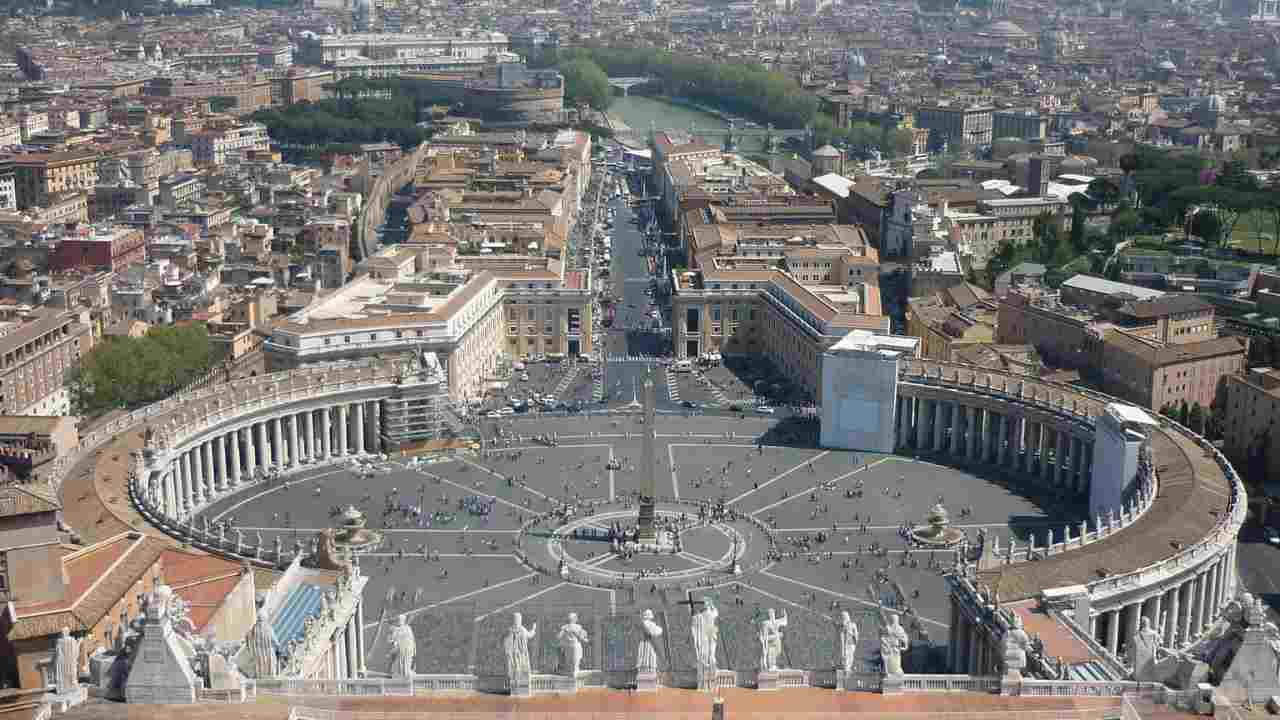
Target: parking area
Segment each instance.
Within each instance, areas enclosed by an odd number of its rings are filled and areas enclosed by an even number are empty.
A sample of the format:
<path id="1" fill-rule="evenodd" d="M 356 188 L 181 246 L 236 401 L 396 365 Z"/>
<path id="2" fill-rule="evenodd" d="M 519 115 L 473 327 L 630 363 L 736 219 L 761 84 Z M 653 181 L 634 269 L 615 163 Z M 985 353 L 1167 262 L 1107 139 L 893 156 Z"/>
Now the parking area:
<path id="1" fill-rule="evenodd" d="M 490 391 L 486 396 L 481 412 L 502 412 L 506 414 L 531 410 L 560 409 L 589 404 L 592 400 L 597 374 L 593 364 L 570 359 L 555 361 L 519 361 L 513 364 L 505 388 Z"/>

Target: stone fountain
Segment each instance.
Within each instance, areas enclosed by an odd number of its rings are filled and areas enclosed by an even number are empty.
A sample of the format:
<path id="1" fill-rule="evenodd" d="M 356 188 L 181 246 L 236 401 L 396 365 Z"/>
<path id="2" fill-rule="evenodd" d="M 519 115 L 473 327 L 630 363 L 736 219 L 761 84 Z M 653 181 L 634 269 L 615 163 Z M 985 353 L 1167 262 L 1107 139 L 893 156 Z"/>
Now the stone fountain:
<path id="1" fill-rule="evenodd" d="M 949 526 L 949 513 L 940 501 L 932 507 L 926 516 L 924 524 L 913 526 L 911 530 L 911 536 L 916 542 L 931 548 L 942 548 L 951 547 L 959 543 L 964 537 L 963 532 Z"/>
<path id="2" fill-rule="evenodd" d="M 349 507 L 339 515 L 339 527 L 322 530 L 319 534 L 315 561 L 318 566 L 327 569 L 340 569 L 351 565 L 353 556 L 358 553 L 374 551 L 383 541 L 383 533 L 365 528 L 367 521 L 365 514 L 353 506 Z"/>

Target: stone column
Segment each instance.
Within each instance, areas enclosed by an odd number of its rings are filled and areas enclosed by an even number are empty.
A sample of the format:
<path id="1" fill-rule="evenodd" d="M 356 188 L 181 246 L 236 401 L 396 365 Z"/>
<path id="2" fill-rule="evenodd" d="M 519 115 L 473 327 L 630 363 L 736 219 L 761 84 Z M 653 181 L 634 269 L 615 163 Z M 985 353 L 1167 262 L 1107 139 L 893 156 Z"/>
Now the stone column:
<path id="1" fill-rule="evenodd" d="M 362 453 L 367 451 L 367 446 L 365 440 L 365 402 L 359 402 L 354 404 L 354 424 L 357 452 Z"/>
<path id="2" fill-rule="evenodd" d="M 1160 626 L 1160 621 L 1163 610 L 1163 591 L 1153 596 L 1150 600 L 1149 617 L 1152 628 L 1158 630 Z"/>
<path id="3" fill-rule="evenodd" d="M 343 403 L 337 407 L 337 451 L 339 456 L 345 457 L 348 453 L 348 444 L 349 422 L 348 409 L 347 404 Z"/>
<path id="4" fill-rule="evenodd" d="M 948 662 L 947 666 L 950 673 L 958 673 L 957 664 L 957 652 L 959 641 L 960 630 L 959 626 L 960 622 L 960 614 L 958 608 L 954 602 L 951 604 L 949 629 Z"/>
<path id="5" fill-rule="evenodd" d="M 908 413 L 907 409 L 911 398 L 903 396 L 899 396 L 896 408 L 897 415 L 896 420 L 896 432 L 894 446 L 896 448 L 902 448 L 907 444 L 908 424 Z"/>
<path id="6" fill-rule="evenodd" d="M 270 420 L 271 426 L 271 436 L 272 456 L 275 464 L 283 471 L 285 465 L 284 440 L 282 422 L 281 418 L 277 417 Z"/>
<path id="7" fill-rule="evenodd" d="M 1072 486 L 1069 470 L 1070 466 L 1069 447 L 1070 435 L 1066 432 L 1060 431 L 1057 435 L 1057 455 L 1055 461 L 1056 485 L 1069 488 Z"/>
<path id="8" fill-rule="evenodd" d="M 213 456 L 213 445 L 212 441 L 207 441 L 201 444 L 201 449 L 203 457 L 202 469 L 202 491 L 212 495 L 212 489 L 215 477 L 215 468 Z"/>
<path id="9" fill-rule="evenodd" d="M 381 428 L 382 416 L 380 402 L 374 401 L 369 404 L 366 415 L 368 420 L 368 441 L 371 447 L 371 451 L 376 454 L 381 454 Z"/>
<path id="10" fill-rule="evenodd" d="M 346 647 L 346 678 L 355 678 L 357 674 L 358 663 L 356 658 L 357 654 L 356 641 L 356 637 L 358 630 L 355 626 L 354 618 L 349 618 L 345 631 Z"/>
<path id="11" fill-rule="evenodd" d="M 1082 462 L 1082 441 L 1077 437 L 1073 435 L 1069 437 L 1071 446 L 1070 452 L 1069 473 L 1071 487 L 1078 492 L 1083 491 L 1083 478 L 1081 470 Z"/>
<path id="12" fill-rule="evenodd" d="M 184 488 L 190 488 L 193 482 L 193 473 L 191 451 L 186 451 L 181 454 L 181 483 Z"/>
<path id="13" fill-rule="evenodd" d="M 357 673 L 363 677 L 365 652 L 366 654 L 364 631 L 364 619 L 363 604 L 362 600 L 358 600 L 356 610 L 357 636 Z"/>
<path id="14" fill-rule="evenodd" d="M 1205 608 L 1201 618 L 1201 627 L 1210 623 L 1215 617 L 1218 605 L 1217 600 L 1217 590 L 1219 570 L 1219 565 L 1216 561 L 1213 566 L 1207 572 L 1208 581 L 1206 591 L 1206 597 Z"/>
<path id="15" fill-rule="evenodd" d="M 162 474 L 160 481 L 160 491 L 163 514 L 172 517 L 176 518 L 183 514 L 186 492 L 182 486 L 180 479 L 176 479 L 171 475 Z"/>
<path id="16" fill-rule="evenodd" d="M 258 469 L 257 424 L 255 423 L 244 429 L 244 440 L 247 459 L 246 468 L 246 474 L 251 479 L 255 477 Z"/>
<path id="17" fill-rule="evenodd" d="M 332 432 L 330 414 L 330 408 L 321 409 L 321 454 L 323 458 L 329 458 L 332 454 Z"/>
<path id="18" fill-rule="evenodd" d="M 962 426 L 963 407 L 957 402 L 949 402 L 949 425 L 951 429 L 951 433 L 948 444 L 948 454 L 955 458 L 962 456 L 964 448 L 963 439 L 965 430 Z"/>
<path id="19" fill-rule="evenodd" d="M 1007 459 L 1007 451 L 1009 435 L 1009 417 L 1002 413 L 999 415 L 998 430 L 998 434 L 996 438 L 996 442 L 997 464 L 1003 467 L 1006 463 Z"/>
<path id="20" fill-rule="evenodd" d="M 967 647 L 968 653 L 966 671 L 969 674 L 975 675 L 981 673 L 980 663 L 981 647 L 983 640 L 983 636 L 980 628 L 976 625 L 969 625 L 969 631 Z"/>
<path id="21" fill-rule="evenodd" d="M 309 410 L 302 413 L 302 420 L 303 424 L 302 433 L 305 438 L 305 451 L 306 456 L 313 461 L 319 460 L 319 455 L 317 447 L 317 440 L 315 431 L 314 410 Z"/>
<path id="22" fill-rule="evenodd" d="M 993 439 L 995 430 L 998 424 L 992 411 L 985 409 L 983 411 L 983 429 L 981 447 L 981 462 L 986 463 L 991 463 L 994 459 Z"/>
<path id="23" fill-rule="evenodd" d="M 1114 655 L 1118 655 L 1119 643 L 1119 632 L 1121 619 L 1119 610 L 1113 610 L 1108 613 L 1107 641 L 1106 646 L 1109 651 Z"/>
<path id="24" fill-rule="evenodd" d="M 298 467 L 303 459 L 303 452 L 301 446 L 300 429 L 300 421 L 298 413 L 295 413 L 288 416 L 289 432 L 289 461 L 291 467 Z"/>
<path id="25" fill-rule="evenodd" d="M 1043 426 L 1028 419 L 1024 423 L 1024 445 L 1026 454 L 1024 460 L 1024 470 L 1028 475 L 1032 475 L 1035 467 L 1036 455 L 1039 439 Z"/>
<path id="26" fill-rule="evenodd" d="M 1050 460 L 1051 450 L 1054 445 L 1053 437 L 1056 431 L 1054 428 L 1046 424 L 1042 424 L 1039 441 L 1040 453 L 1040 473 L 1042 481 L 1046 486 L 1052 485 L 1053 477 L 1053 465 Z"/>
<path id="27" fill-rule="evenodd" d="M 981 409 L 970 405 L 967 409 L 968 422 L 966 440 L 966 446 L 965 459 L 971 463 L 976 462 L 980 459 L 977 456 L 979 445 L 979 441 L 981 434 Z"/>
<path id="28" fill-rule="evenodd" d="M 1131 639 L 1137 634 L 1140 624 L 1140 619 L 1142 612 L 1142 601 L 1127 605 L 1126 631 L 1121 641 L 1124 650 L 1127 650 L 1127 646 Z"/>
<path id="29" fill-rule="evenodd" d="M 228 437 L 230 444 L 230 484 L 233 488 L 239 486 L 241 475 L 241 451 L 240 447 L 242 436 L 242 429 L 237 429 L 229 433 Z"/>
<path id="30" fill-rule="evenodd" d="M 1199 577 L 1199 595 L 1198 612 L 1194 622 L 1193 631 L 1197 637 L 1212 616 L 1212 609 L 1211 604 L 1212 594 L 1210 590 L 1212 582 L 1212 568 L 1201 573 Z"/>
<path id="31" fill-rule="evenodd" d="M 1177 585 L 1168 592 L 1168 607 L 1166 625 L 1164 630 L 1165 640 L 1165 645 L 1172 647 L 1176 645 L 1179 636 L 1180 622 L 1180 612 L 1181 608 L 1180 593 L 1181 586 Z"/>
<path id="32" fill-rule="evenodd" d="M 1181 612 L 1179 618 L 1179 636 L 1180 642 L 1184 643 L 1189 641 L 1191 637 L 1190 628 L 1191 619 L 1194 614 L 1194 578 L 1183 583 L 1178 587 L 1182 596 L 1181 601 Z"/>
<path id="33" fill-rule="evenodd" d="M 226 465 L 226 456 L 224 444 L 224 435 L 219 435 L 214 438 L 214 455 L 216 472 L 215 477 L 216 485 L 216 489 L 219 493 L 224 490 L 226 485 L 227 472 Z"/>
<path id="34" fill-rule="evenodd" d="M 937 400 L 932 400 L 933 410 L 932 424 L 933 428 L 933 443 L 932 450 L 936 453 L 941 451 L 943 447 L 944 434 L 945 428 L 943 418 L 944 402 Z"/>

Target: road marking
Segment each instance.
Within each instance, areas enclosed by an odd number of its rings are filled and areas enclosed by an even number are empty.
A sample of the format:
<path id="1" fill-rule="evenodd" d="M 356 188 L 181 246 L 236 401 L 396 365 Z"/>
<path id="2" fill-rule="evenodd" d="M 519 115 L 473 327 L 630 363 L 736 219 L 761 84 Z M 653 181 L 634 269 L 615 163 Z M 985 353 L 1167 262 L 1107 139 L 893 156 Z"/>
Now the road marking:
<path id="1" fill-rule="evenodd" d="M 768 592 L 749 584 L 739 582 L 737 584 L 744 588 L 748 589 L 776 601 L 790 605 L 806 612 L 818 615 L 829 620 L 833 620 L 832 616 L 826 614 L 782 597 Z"/>
<path id="2" fill-rule="evenodd" d="M 811 591 L 831 595 L 863 605 L 880 609 L 880 605 L 855 596 L 848 595 L 825 588 L 809 584 L 802 581 L 775 574 L 767 570 L 761 570 L 760 574 L 782 581 L 789 582 L 806 588 Z M 945 623 L 916 614 L 921 621 L 934 624 L 944 628 L 950 627 Z"/>
<path id="3" fill-rule="evenodd" d="M 715 561 L 705 557 L 687 551 L 683 551 L 677 556 L 705 565 L 711 565 L 718 564 L 719 561 Z"/>
<path id="4" fill-rule="evenodd" d="M 678 500 L 680 498 L 679 489 L 679 485 L 676 468 L 676 463 L 674 459 L 674 452 L 675 444 L 668 444 L 668 451 L 669 465 L 671 476 L 673 492 L 673 497 Z"/>
<path id="5" fill-rule="evenodd" d="M 510 553 L 432 553 L 431 558 L 513 558 L 517 556 Z M 401 554 L 393 552 L 378 552 L 374 553 L 360 553 L 362 558 L 375 558 L 384 557 L 399 558 Z M 411 559 L 417 557 L 423 557 L 419 554 L 406 552 L 403 559 Z"/>
<path id="6" fill-rule="evenodd" d="M 611 503 L 615 500 L 615 471 L 612 466 L 614 458 L 613 449 L 613 445 L 608 446 L 609 460 L 608 468 L 609 486 L 609 493 L 608 498 Z"/>
<path id="7" fill-rule="evenodd" d="M 479 495 L 486 495 L 495 501 L 501 503 L 517 510 L 523 513 L 533 513 L 534 511 L 511 502 L 495 495 L 481 492 L 450 480 L 418 468 L 419 473 L 455 487 L 462 490 Z"/>
<path id="8" fill-rule="evenodd" d="M 790 475 L 800 469 L 830 454 L 830 451 L 824 451 L 818 455 L 802 462 L 772 478 L 757 487 L 747 491 L 728 501 L 728 505 L 735 504 L 749 495 L 754 493 L 767 487 L 773 483 Z"/>
<path id="9" fill-rule="evenodd" d="M 530 573 L 493 585 L 475 590 L 418 608 L 409 610 L 404 613 L 407 617 L 422 612 L 444 605 L 466 599 L 487 591 L 495 589 L 534 577 L 537 573 Z M 364 624 L 366 628 L 377 627 L 382 620 Z"/>

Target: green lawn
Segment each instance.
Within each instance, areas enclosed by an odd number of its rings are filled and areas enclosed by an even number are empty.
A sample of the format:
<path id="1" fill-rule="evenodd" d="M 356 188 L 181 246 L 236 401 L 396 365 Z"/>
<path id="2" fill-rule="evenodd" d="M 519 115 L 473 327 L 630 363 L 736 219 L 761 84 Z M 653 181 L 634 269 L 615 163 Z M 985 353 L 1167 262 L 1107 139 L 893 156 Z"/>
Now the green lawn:
<path id="1" fill-rule="evenodd" d="M 1264 211 L 1256 210 L 1241 216 L 1236 225 L 1232 234 L 1231 245 L 1250 252 L 1254 252 L 1271 255 L 1276 253 L 1275 230 L 1270 213 Z"/>

